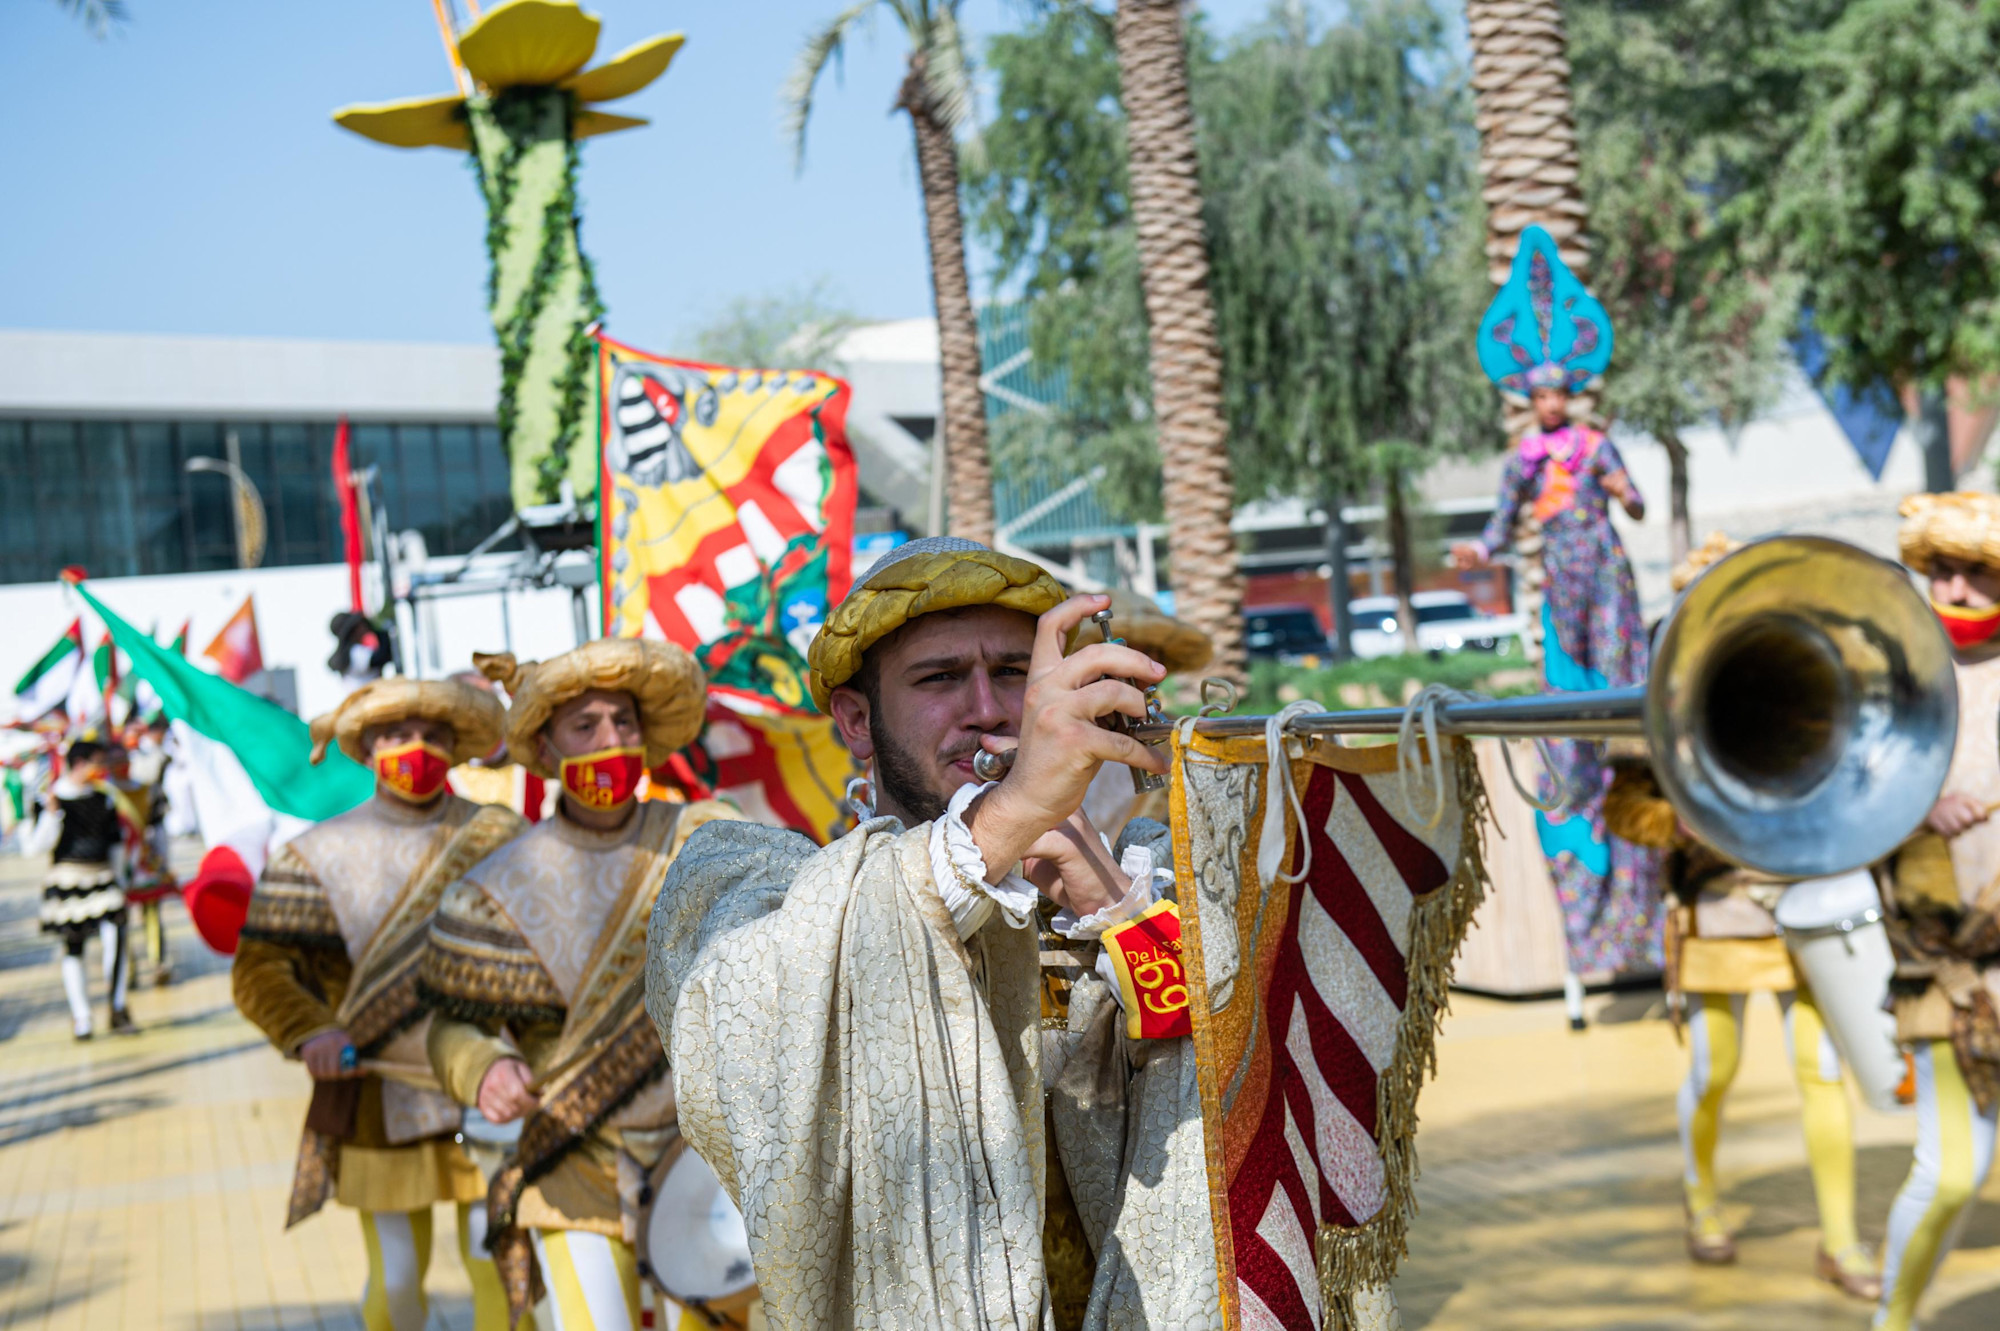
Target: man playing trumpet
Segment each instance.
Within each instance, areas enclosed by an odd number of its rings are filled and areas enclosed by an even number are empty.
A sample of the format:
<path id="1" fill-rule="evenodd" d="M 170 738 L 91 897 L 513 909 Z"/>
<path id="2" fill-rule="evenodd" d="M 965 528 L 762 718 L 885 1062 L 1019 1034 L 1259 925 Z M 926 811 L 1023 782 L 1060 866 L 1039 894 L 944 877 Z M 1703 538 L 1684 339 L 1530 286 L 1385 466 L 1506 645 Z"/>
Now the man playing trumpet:
<path id="1" fill-rule="evenodd" d="M 1164 668 L 1132 647 L 1094 641 L 1065 656 L 1065 644 L 1106 597 L 1065 597 L 1041 569 L 967 541 L 936 537 L 901 547 L 878 563 L 832 613 L 810 652 L 814 696 L 874 774 L 877 814 L 823 852 L 796 835 L 743 824 L 709 827 L 692 839 L 660 895 L 646 997 L 674 1067 L 682 1131 L 742 1205 L 766 1308 L 780 1326 L 1040 1326 L 1045 1295 L 1057 1326 L 1209 1326 L 1218 1306 L 1202 1124 L 1183 985 L 1124 950 L 1135 930 L 1178 929 L 1164 828 L 1140 819 L 1113 850 L 1080 811 L 1087 786 L 1107 761 L 1160 774 L 1165 756 L 1099 723 L 1108 714 L 1140 718 Z M 1044 1008 L 1034 917 L 1043 896 L 1060 907 L 1053 926 L 1094 962 L 1075 982 L 1062 1015 Z M 997 784 L 976 779 L 974 757 L 1018 746 L 1010 774 Z"/>

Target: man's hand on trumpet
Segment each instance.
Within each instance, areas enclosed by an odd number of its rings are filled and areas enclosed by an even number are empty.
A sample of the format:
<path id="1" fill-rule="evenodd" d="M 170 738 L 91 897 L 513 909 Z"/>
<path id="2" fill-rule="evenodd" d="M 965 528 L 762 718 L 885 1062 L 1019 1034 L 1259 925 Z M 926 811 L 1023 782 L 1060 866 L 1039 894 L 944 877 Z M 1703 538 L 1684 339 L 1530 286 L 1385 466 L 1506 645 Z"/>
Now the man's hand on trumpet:
<path id="1" fill-rule="evenodd" d="M 1109 605 L 1107 596 L 1074 596 L 1039 618 L 1024 692 L 1018 742 L 988 734 L 981 742 L 990 753 L 1017 749 L 1010 773 L 970 808 L 968 824 L 993 881 L 1023 859 L 1025 875 L 1053 899 L 1083 916 L 1119 898 L 1127 886 L 1081 809 L 1084 795 L 1102 762 L 1117 761 L 1149 772 L 1164 773 L 1168 763 L 1163 753 L 1099 724 L 1099 718 L 1119 712 L 1138 720 L 1147 716 L 1143 686 L 1158 683 L 1165 669 L 1139 650 L 1100 642 L 1063 656 L 1063 643 L 1084 619 Z"/>
<path id="2" fill-rule="evenodd" d="M 1925 820 L 1931 830 L 1947 838 L 1957 837 L 1988 818 L 1995 811 L 1987 803 L 1962 793 L 1948 792 L 1940 797 Z"/>

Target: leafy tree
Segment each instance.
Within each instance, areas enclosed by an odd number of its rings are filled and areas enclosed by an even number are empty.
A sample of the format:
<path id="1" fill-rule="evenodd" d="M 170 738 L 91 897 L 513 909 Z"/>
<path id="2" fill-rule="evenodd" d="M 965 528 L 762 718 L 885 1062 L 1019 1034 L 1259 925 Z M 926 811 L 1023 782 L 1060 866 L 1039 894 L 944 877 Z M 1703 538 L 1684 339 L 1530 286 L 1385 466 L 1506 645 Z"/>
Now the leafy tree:
<path id="1" fill-rule="evenodd" d="M 960 164 L 955 133 L 971 119 L 972 88 L 958 20 L 959 0 L 857 0 L 808 38 L 781 96 L 787 133 L 801 164 L 815 87 L 826 66 L 839 58 L 849 37 L 886 7 L 897 21 L 909 44 L 904 77 L 894 106 L 910 116 L 924 207 L 940 342 L 943 459 L 945 463 L 951 532 L 990 544 L 994 531 L 992 485 L 977 321 L 966 267 L 959 195 Z"/>
<path id="2" fill-rule="evenodd" d="M 1368 0 L 1328 27 L 1297 6 L 1278 6 L 1267 21 L 1220 51 L 1197 32 L 1190 49 L 1232 461 L 1241 494 L 1302 496 L 1328 504 L 1381 480 L 1405 530 L 1408 477 L 1439 454 L 1495 444 L 1489 397 L 1468 346 L 1483 296 L 1469 106 L 1441 21 L 1422 0 Z M 1107 465 L 1106 497 L 1115 509 L 1144 512 L 1158 502 L 1138 464 L 1150 422 L 1142 346 L 1132 334 L 1138 287 L 1128 198 L 1118 165 L 1123 127 L 1106 34 L 1090 14 L 1062 9 L 992 43 L 988 60 L 999 76 L 1000 117 L 983 133 L 984 165 L 973 177 L 974 222 L 1031 301 L 1034 352 L 1068 371 L 1072 405 L 1053 450 Z M 1407 597 L 1410 563 L 1405 540 L 1399 582 Z"/>
<path id="3" fill-rule="evenodd" d="M 1861 385 L 1879 377 L 1936 389 L 1950 373 L 1979 373 L 2000 362 L 2000 0 L 1853 0 L 1824 31 L 1798 35 L 1787 51 L 1799 68 L 1797 132 L 1772 173 L 1730 202 L 1734 216 L 1759 215 L 1770 249 L 1803 277 L 1816 324 L 1829 340 L 1830 371 L 1845 383 Z"/>
<path id="4" fill-rule="evenodd" d="M 1567 10 L 1583 197 L 1590 201 L 1593 289 L 1610 313 L 1617 333 L 1616 358 L 1606 378 L 1603 402 L 1607 414 L 1650 435 L 1668 455 L 1670 555 L 1677 562 L 1692 548 L 1685 429 L 1702 420 L 1741 421 L 1771 400 L 1784 362 L 1784 340 L 1796 324 L 1798 280 L 1762 259 L 1761 249 L 1716 202 L 1742 188 L 1769 147 L 1768 129 L 1789 119 L 1797 81 L 1765 53 L 1783 46 L 1783 25 L 1806 16 L 1803 5 L 1764 3 L 1747 8 L 1736 0 L 1572 0 Z"/>
<path id="5" fill-rule="evenodd" d="M 1721 138 L 1736 156 L 1715 191 L 1719 221 L 1740 232 L 1757 263 L 1794 274 L 1829 353 L 1828 378 L 1860 390 L 1882 380 L 1917 391 L 1928 482 L 1936 489 L 1953 484 L 1943 424 L 1944 382 L 1950 375 L 1982 376 L 2000 366 L 2000 34 L 2000 0 L 1739 0 L 1746 26 L 1760 29 L 1764 40 L 1737 39 L 1742 71 L 1718 74 L 1711 85 L 1736 128 Z"/>
<path id="6" fill-rule="evenodd" d="M 840 342 L 862 322 L 820 281 L 758 296 L 742 296 L 732 299 L 694 332 L 693 356 L 713 363 L 749 367 L 807 367 L 839 371 L 837 352 Z"/>

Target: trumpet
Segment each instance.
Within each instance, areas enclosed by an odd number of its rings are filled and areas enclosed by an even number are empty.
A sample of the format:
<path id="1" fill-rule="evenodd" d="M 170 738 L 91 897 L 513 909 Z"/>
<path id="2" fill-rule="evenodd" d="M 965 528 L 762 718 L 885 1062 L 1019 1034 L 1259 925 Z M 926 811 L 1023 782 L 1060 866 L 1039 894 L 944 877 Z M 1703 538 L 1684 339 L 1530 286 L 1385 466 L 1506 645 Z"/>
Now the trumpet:
<path id="1" fill-rule="evenodd" d="M 1645 686 L 1440 704 L 1435 731 L 1444 735 L 1644 740 L 1659 784 L 1689 831 L 1737 863 L 1784 878 L 1822 877 L 1847 871 L 1886 857 L 1923 820 L 1942 789 L 1957 737 L 1957 695 L 1950 644 L 1932 611 L 1899 567 L 1841 540 L 1787 535 L 1755 542 L 1718 561 L 1688 587 L 1656 634 L 1651 669 Z M 1388 735 L 1403 729 L 1405 709 L 1376 708 L 1298 716 L 1287 729 L 1301 735 Z M 1264 734 L 1267 717 L 1222 715 L 1194 722 L 1196 733 L 1220 737 Z M 1150 719 L 1126 727 L 1141 743 L 1166 743 L 1173 723 Z M 982 777 L 995 780 L 1011 765 L 1012 751 L 976 764 Z"/>

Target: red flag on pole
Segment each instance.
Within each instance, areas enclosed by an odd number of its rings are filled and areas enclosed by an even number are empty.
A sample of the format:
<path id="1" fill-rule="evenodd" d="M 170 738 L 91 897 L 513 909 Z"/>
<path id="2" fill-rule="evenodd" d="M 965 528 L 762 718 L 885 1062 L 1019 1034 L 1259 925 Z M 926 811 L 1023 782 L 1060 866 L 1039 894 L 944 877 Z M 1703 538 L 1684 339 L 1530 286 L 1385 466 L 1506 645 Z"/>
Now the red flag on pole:
<path id="1" fill-rule="evenodd" d="M 220 674 L 232 683 L 240 684 L 249 677 L 262 671 L 264 667 L 252 598 L 247 595 L 245 600 L 204 651 L 204 655 L 217 662 Z"/>
<path id="2" fill-rule="evenodd" d="M 349 579 L 352 610 L 364 613 L 361 580 L 362 546 L 358 497 L 351 468 L 349 422 L 343 416 L 338 423 L 333 447 L 332 462 L 333 478 L 340 505 L 340 519 Z"/>

